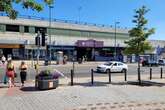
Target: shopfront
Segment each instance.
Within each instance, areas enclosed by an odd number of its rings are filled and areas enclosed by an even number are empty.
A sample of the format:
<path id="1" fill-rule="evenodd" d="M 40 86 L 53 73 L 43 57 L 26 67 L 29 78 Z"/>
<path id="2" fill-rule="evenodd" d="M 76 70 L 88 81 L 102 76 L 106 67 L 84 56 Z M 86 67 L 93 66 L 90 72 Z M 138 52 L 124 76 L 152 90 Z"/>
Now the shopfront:
<path id="1" fill-rule="evenodd" d="M 63 45 L 52 45 L 50 46 L 49 44 L 47 48 L 48 52 L 48 56 L 50 56 L 50 50 L 51 52 L 51 60 L 57 60 L 58 52 L 63 52 L 63 55 L 66 56 L 67 56 L 68 60 L 71 61 L 73 57 L 73 53 L 75 50 L 75 46 Z"/>
<path id="2" fill-rule="evenodd" d="M 81 58 L 82 60 L 85 56 L 86 57 L 88 61 L 94 61 L 97 59 L 95 58 L 99 53 L 101 49 L 102 51 L 103 45 L 104 47 L 104 42 L 102 41 L 98 41 L 91 39 L 87 40 L 78 40 L 76 43 L 77 58 L 77 59 Z"/>
<path id="3" fill-rule="evenodd" d="M 0 44 L 0 48 L 1 52 L 0 51 L 1 57 L 3 55 L 7 58 L 12 57 L 12 59 L 18 59 L 23 58 L 23 55 L 24 51 L 23 53 L 24 47 L 25 46 L 18 44 Z"/>
<path id="4" fill-rule="evenodd" d="M 39 54 L 39 58 L 42 60 L 44 60 L 46 55 L 46 47 L 40 47 L 42 46 L 38 47 L 35 45 L 25 45 L 24 54 L 24 59 L 37 59 L 37 55 Z"/>

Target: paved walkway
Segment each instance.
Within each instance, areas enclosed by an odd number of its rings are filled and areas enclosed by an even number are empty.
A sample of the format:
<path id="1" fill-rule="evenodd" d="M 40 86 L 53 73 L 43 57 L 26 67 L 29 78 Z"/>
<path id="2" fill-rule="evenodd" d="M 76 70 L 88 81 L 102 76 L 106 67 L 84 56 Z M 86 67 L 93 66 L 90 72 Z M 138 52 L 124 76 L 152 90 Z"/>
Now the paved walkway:
<path id="1" fill-rule="evenodd" d="M 0 84 L 0 110 L 57 110 L 165 110 L 165 79 L 155 79 L 151 82 L 146 79 L 146 81 L 143 81 L 143 86 L 138 86 L 134 83 L 136 83 L 136 78 L 132 76 L 132 81 L 124 82 L 120 76 L 116 76 L 112 83 L 108 84 L 108 77 L 99 77 L 95 78 L 94 85 L 91 85 L 90 78 L 86 78 L 74 79 L 76 85 L 72 86 L 69 85 L 71 79 L 60 79 L 60 84 L 58 88 L 51 90 L 41 91 L 34 89 L 34 81 L 27 82 L 24 88 L 19 87 L 20 84 L 17 84 L 17 87 L 11 88 L 7 88 L 7 86 L 3 84 Z"/>

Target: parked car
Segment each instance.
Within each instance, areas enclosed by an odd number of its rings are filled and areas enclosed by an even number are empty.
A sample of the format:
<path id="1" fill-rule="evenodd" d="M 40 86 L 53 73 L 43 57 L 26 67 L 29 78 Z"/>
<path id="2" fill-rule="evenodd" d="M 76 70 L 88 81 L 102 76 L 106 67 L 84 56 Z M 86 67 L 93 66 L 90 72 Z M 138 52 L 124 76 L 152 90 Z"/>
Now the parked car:
<path id="1" fill-rule="evenodd" d="M 111 62 L 107 62 L 103 64 L 97 66 L 97 72 L 109 72 L 107 71 L 114 72 L 119 72 L 123 73 L 127 71 L 128 69 L 128 68 L 127 64 L 125 64 L 121 62 L 113 61 L 109 61 Z"/>
<path id="2" fill-rule="evenodd" d="M 160 59 L 158 62 L 158 64 L 164 66 L 165 64 L 165 59 Z"/>
<path id="3" fill-rule="evenodd" d="M 145 60 L 143 61 L 142 62 L 142 66 L 158 66 L 159 65 L 157 61 L 151 60 Z"/>

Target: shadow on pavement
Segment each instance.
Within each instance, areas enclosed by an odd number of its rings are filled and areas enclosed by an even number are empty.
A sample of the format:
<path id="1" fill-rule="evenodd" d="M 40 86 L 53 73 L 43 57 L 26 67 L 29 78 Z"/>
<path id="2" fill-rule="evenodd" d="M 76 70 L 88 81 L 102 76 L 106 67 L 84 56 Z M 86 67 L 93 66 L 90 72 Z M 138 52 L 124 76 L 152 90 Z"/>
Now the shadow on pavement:
<path id="1" fill-rule="evenodd" d="M 141 81 L 140 85 L 138 81 L 128 81 L 127 83 L 130 85 L 144 86 L 154 86 L 161 87 L 165 86 L 165 83 L 162 83 L 150 81 Z"/>
<path id="2" fill-rule="evenodd" d="M 115 85 L 119 86 L 126 85 L 131 85 L 143 87 L 145 86 L 146 87 L 154 86 L 158 87 L 162 87 L 165 86 L 165 83 L 162 83 L 150 81 L 141 81 L 140 85 L 138 81 L 134 81 L 120 82 L 110 82 L 112 83 L 106 82 L 94 81 L 93 85 L 91 82 L 79 83 L 74 83 L 75 87 L 77 84 L 78 86 L 91 87 L 100 87 L 105 86 L 105 87 L 109 85 Z"/>
<path id="3" fill-rule="evenodd" d="M 26 92 L 34 92 L 41 91 L 36 88 L 37 87 L 32 86 L 30 87 L 24 87 L 20 88 L 21 91 Z"/>
<path id="4" fill-rule="evenodd" d="M 20 88 L 21 91 L 26 92 L 38 92 L 45 91 L 54 90 L 54 88 L 50 89 L 45 89 L 41 90 L 33 86 L 28 86 L 30 87 L 24 87 Z"/>
<path id="5" fill-rule="evenodd" d="M 107 86 L 108 83 L 106 82 L 102 82 L 96 81 L 92 84 L 91 82 L 79 83 L 74 83 L 75 87 L 77 84 L 78 86 L 91 87 L 96 87 Z M 70 84 L 69 83 L 69 85 L 70 85 Z"/>
<path id="6" fill-rule="evenodd" d="M 137 81 L 129 81 L 125 82 L 115 82 L 117 83 L 113 82 L 110 84 L 115 85 L 120 85 L 118 86 L 123 85 L 132 85 L 136 86 L 147 87 L 154 86 L 161 87 L 165 86 L 165 83 L 162 83 L 150 81 L 141 81 L 141 83 L 140 83 Z"/>

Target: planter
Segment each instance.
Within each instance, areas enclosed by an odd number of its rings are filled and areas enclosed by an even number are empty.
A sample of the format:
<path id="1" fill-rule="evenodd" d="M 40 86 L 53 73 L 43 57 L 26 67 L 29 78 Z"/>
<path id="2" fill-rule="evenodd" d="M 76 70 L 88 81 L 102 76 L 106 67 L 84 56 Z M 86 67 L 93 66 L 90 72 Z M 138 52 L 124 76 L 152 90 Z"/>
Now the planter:
<path id="1" fill-rule="evenodd" d="M 54 89 L 58 87 L 59 81 L 58 79 L 36 79 L 35 82 L 36 89 L 37 88 L 41 90 L 43 90 Z"/>

